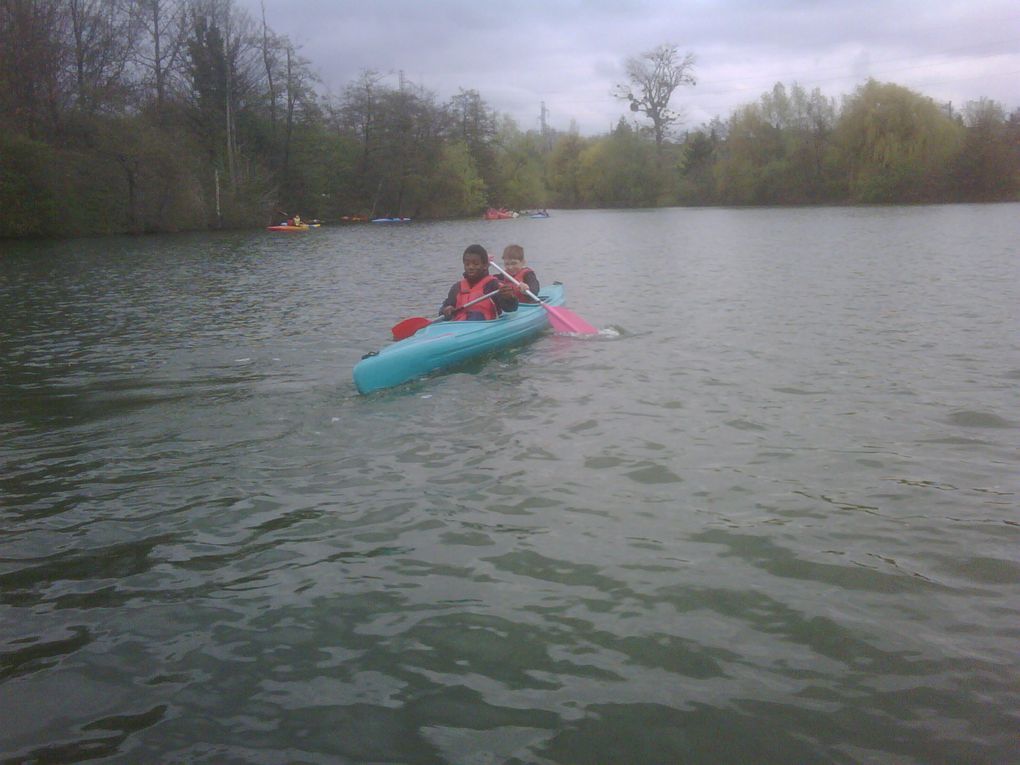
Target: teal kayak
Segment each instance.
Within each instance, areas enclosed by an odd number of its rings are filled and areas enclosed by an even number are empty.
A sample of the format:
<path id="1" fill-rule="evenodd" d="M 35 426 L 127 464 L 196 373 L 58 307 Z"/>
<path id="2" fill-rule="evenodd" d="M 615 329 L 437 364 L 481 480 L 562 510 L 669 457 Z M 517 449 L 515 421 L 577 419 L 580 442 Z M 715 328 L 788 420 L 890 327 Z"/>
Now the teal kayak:
<path id="1" fill-rule="evenodd" d="M 353 369 L 354 382 L 359 392 L 363 394 L 398 385 L 429 373 L 444 369 L 485 354 L 529 341 L 549 327 L 548 313 L 541 305 L 521 303 L 516 312 L 509 312 L 492 321 L 442 321 L 427 325 L 409 337 L 363 357 Z M 562 285 L 555 284 L 540 291 L 539 298 L 549 306 L 562 306 L 565 298 Z"/>

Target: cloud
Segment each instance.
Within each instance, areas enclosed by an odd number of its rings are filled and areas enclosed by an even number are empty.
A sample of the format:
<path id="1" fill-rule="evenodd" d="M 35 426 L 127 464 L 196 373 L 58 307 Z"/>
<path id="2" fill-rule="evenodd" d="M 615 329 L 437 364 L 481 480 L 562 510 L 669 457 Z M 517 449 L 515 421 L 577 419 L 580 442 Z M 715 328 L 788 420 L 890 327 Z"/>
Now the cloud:
<path id="1" fill-rule="evenodd" d="M 604 133 L 622 115 L 630 116 L 625 104 L 611 97 L 612 85 L 622 81 L 624 60 L 667 41 L 696 56 L 697 87 L 678 90 L 673 105 L 686 111 L 689 127 L 732 113 L 737 107 L 755 101 L 777 82 L 819 89 L 832 97 L 849 94 L 869 77 L 904 85 L 941 101 L 964 102 L 988 96 L 1010 110 L 1020 108 L 1020 37 L 1015 33 L 1020 14 L 1014 2 L 979 0 L 941 2 L 897 0 L 879 5 L 863 0 L 788 0 L 768 3 L 736 0 L 560 0 L 510 2 L 501 5 L 465 0 L 379 0 L 367 3 L 344 0 L 234 0 L 258 19 L 263 2 L 270 28 L 293 39 L 333 93 L 339 93 L 366 68 L 392 75 L 395 84 L 398 71 L 444 100 L 464 89 L 476 89 L 490 106 L 514 118 L 525 129 L 536 127 L 543 101 L 553 128 L 566 129 L 574 119 L 584 134 Z"/>

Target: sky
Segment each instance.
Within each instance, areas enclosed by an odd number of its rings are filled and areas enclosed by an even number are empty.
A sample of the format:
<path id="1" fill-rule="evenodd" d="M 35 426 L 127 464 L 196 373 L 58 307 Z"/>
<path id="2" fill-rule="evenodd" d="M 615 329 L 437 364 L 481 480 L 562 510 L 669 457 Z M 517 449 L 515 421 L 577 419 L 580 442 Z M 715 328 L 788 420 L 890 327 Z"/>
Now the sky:
<path id="1" fill-rule="evenodd" d="M 778 82 L 798 85 L 840 99 L 871 78 L 900 85 L 959 109 L 980 97 L 995 100 L 1009 112 L 1020 108 L 1020 2 L 1012 0 L 593 0 L 358 0 L 234 0 L 259 21 L 264 7 L 269 29 L 291 39 L 330 92 L 338 95 L 365 70 L 376 70 L 395 88 L 401 75 L 445 101 L 463 89 L 475 89 L 490 107 L 513 118 L 522 130 L 539 129 L 543 102 L 548 126 L 563 131 L 576 127 L 584 136 L 607 133 L 622 116 L 632 117 L 626 103 L 611 97 L 614 84 L 626 82 L 625 60 L 667 43 L 695 56 L 696 86 L 678 88 L 671 105 L 684 113 L 683 128 L 693 129 L 718 116 L 725 120 L 738 108 L 757 101 Z"/>

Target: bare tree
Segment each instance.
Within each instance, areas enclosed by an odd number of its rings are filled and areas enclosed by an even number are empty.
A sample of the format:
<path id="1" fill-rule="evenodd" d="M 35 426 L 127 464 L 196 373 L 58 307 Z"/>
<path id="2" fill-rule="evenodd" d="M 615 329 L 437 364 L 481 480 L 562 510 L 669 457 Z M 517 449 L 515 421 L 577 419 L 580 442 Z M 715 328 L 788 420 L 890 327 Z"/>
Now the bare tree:
<path id="1" fill-rule="evenodd" d="M 680 85 L 695 85 L 696 81 L 693 74 L 694 56 L 689 52 L 681 59 L 675 44 L 663 44 L 654 49 L 627 60 L 625 68 L 630 83 L 615 85 L 612 96 L 629 102 L 631 111 L 644 113 L 652 122 L 656 144 L 660 147 L 671 126 L 682 118 L 682 114 L 668 108 L 673 94 Z"/>
<path id="2" fill-rule="evenodd" d="M 63 39 L 63 32 L 68 23 L 60 0 L 4 0 L 0 5 L 0 122 L 24 131 L 34 137 L 43 137 L 58 129 L 67 99 L 65 80 L 66 64 L 69 58 Z"/>
<path id="3" fill-rule="evenodd" d="M 245 11 L 235 8 L 230 0 L 191 0 L 190 9 L 192 36 L 188 43 L 194 94 L 207 136 L 212 139 L 210 146 L 222 140 L 224 165 L 231 188 L 235 188 L 242 175 L 243 166 L 238 162 L 241 151 L 237 124 L 238 114 L 248 109 L 253 98 L 257 96 L 261 66 L 260 57 L 261 50 L 253 20 Z M 222 127 L 214 126 L 217 120 Z"/>
<path id="4" fill-rule="evenodd" d="M 183 0 L 134 0 L 136 17 L 144 32 L 146 43 L 137 47 L 135 53 L 137 63 L 151 78 L 149 84 L 153 91 L 156 113 L 162 113 L 174 75 L 178 73 L 183 64 L 184 46 L 187 32 L 186 19 L 186 6 Z"/>
<path id="5" fill-rule="evenodd" d="M 124 0 L 68 0 L 66 10 L 69 20 L 70 39 L 68 46 L 72 54 L 73 75 L 77 108 L 84 113 L 94 113 L 102 111 L 119 111 L 128 90 L 125 74 L 139 29 L 134 14 L 130 13 Z"/>
<path id="6" fill-rule="evenodd" d="M 276 37 L 270 31 L 266 19 L 264 1 L 261 5 L 262 21 L 262 58 L 265 69 L 268 92 L 268 98 L 270 114 L 270 122 L 274 135 L 276 128 L 276 106 L 277 96 L 274 78 L 274 70 L 277 64 L 277 58 L 276 54 L 278 47 Z"/>

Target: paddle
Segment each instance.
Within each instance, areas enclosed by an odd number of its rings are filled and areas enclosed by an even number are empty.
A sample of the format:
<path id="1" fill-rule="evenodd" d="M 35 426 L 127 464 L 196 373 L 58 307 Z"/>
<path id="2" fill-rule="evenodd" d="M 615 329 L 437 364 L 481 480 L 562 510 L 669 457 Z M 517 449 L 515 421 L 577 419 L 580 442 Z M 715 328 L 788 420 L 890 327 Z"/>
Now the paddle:
<path id="1" fill-rule="evenodd" d="M 445 320 L 445 316 L 441 315 L 431 319 L 423 317 L 411 317 L 400 322 L 392 327 L 391 331 L 394 340 L 402 340 L 413 335 L 422 328 L 436 322 Z M 491 292 L 470 301 L 464 305 L 454 310 L 456 312 L 487 299 L 498 297 L 498 292 Z"/>
<path id="2" fill-rule="evenodd" d="M 580 334 L 598 334 L 598 330 L 583 319 L 570 311 L 560 306 L 551 306 L 543 302 L 523 284 L 517 280 L 490 258 L 490 264 L 519 287 L 530 297 L 537 302 L 548 312 L 550 324 L 556 332 Z"/>

